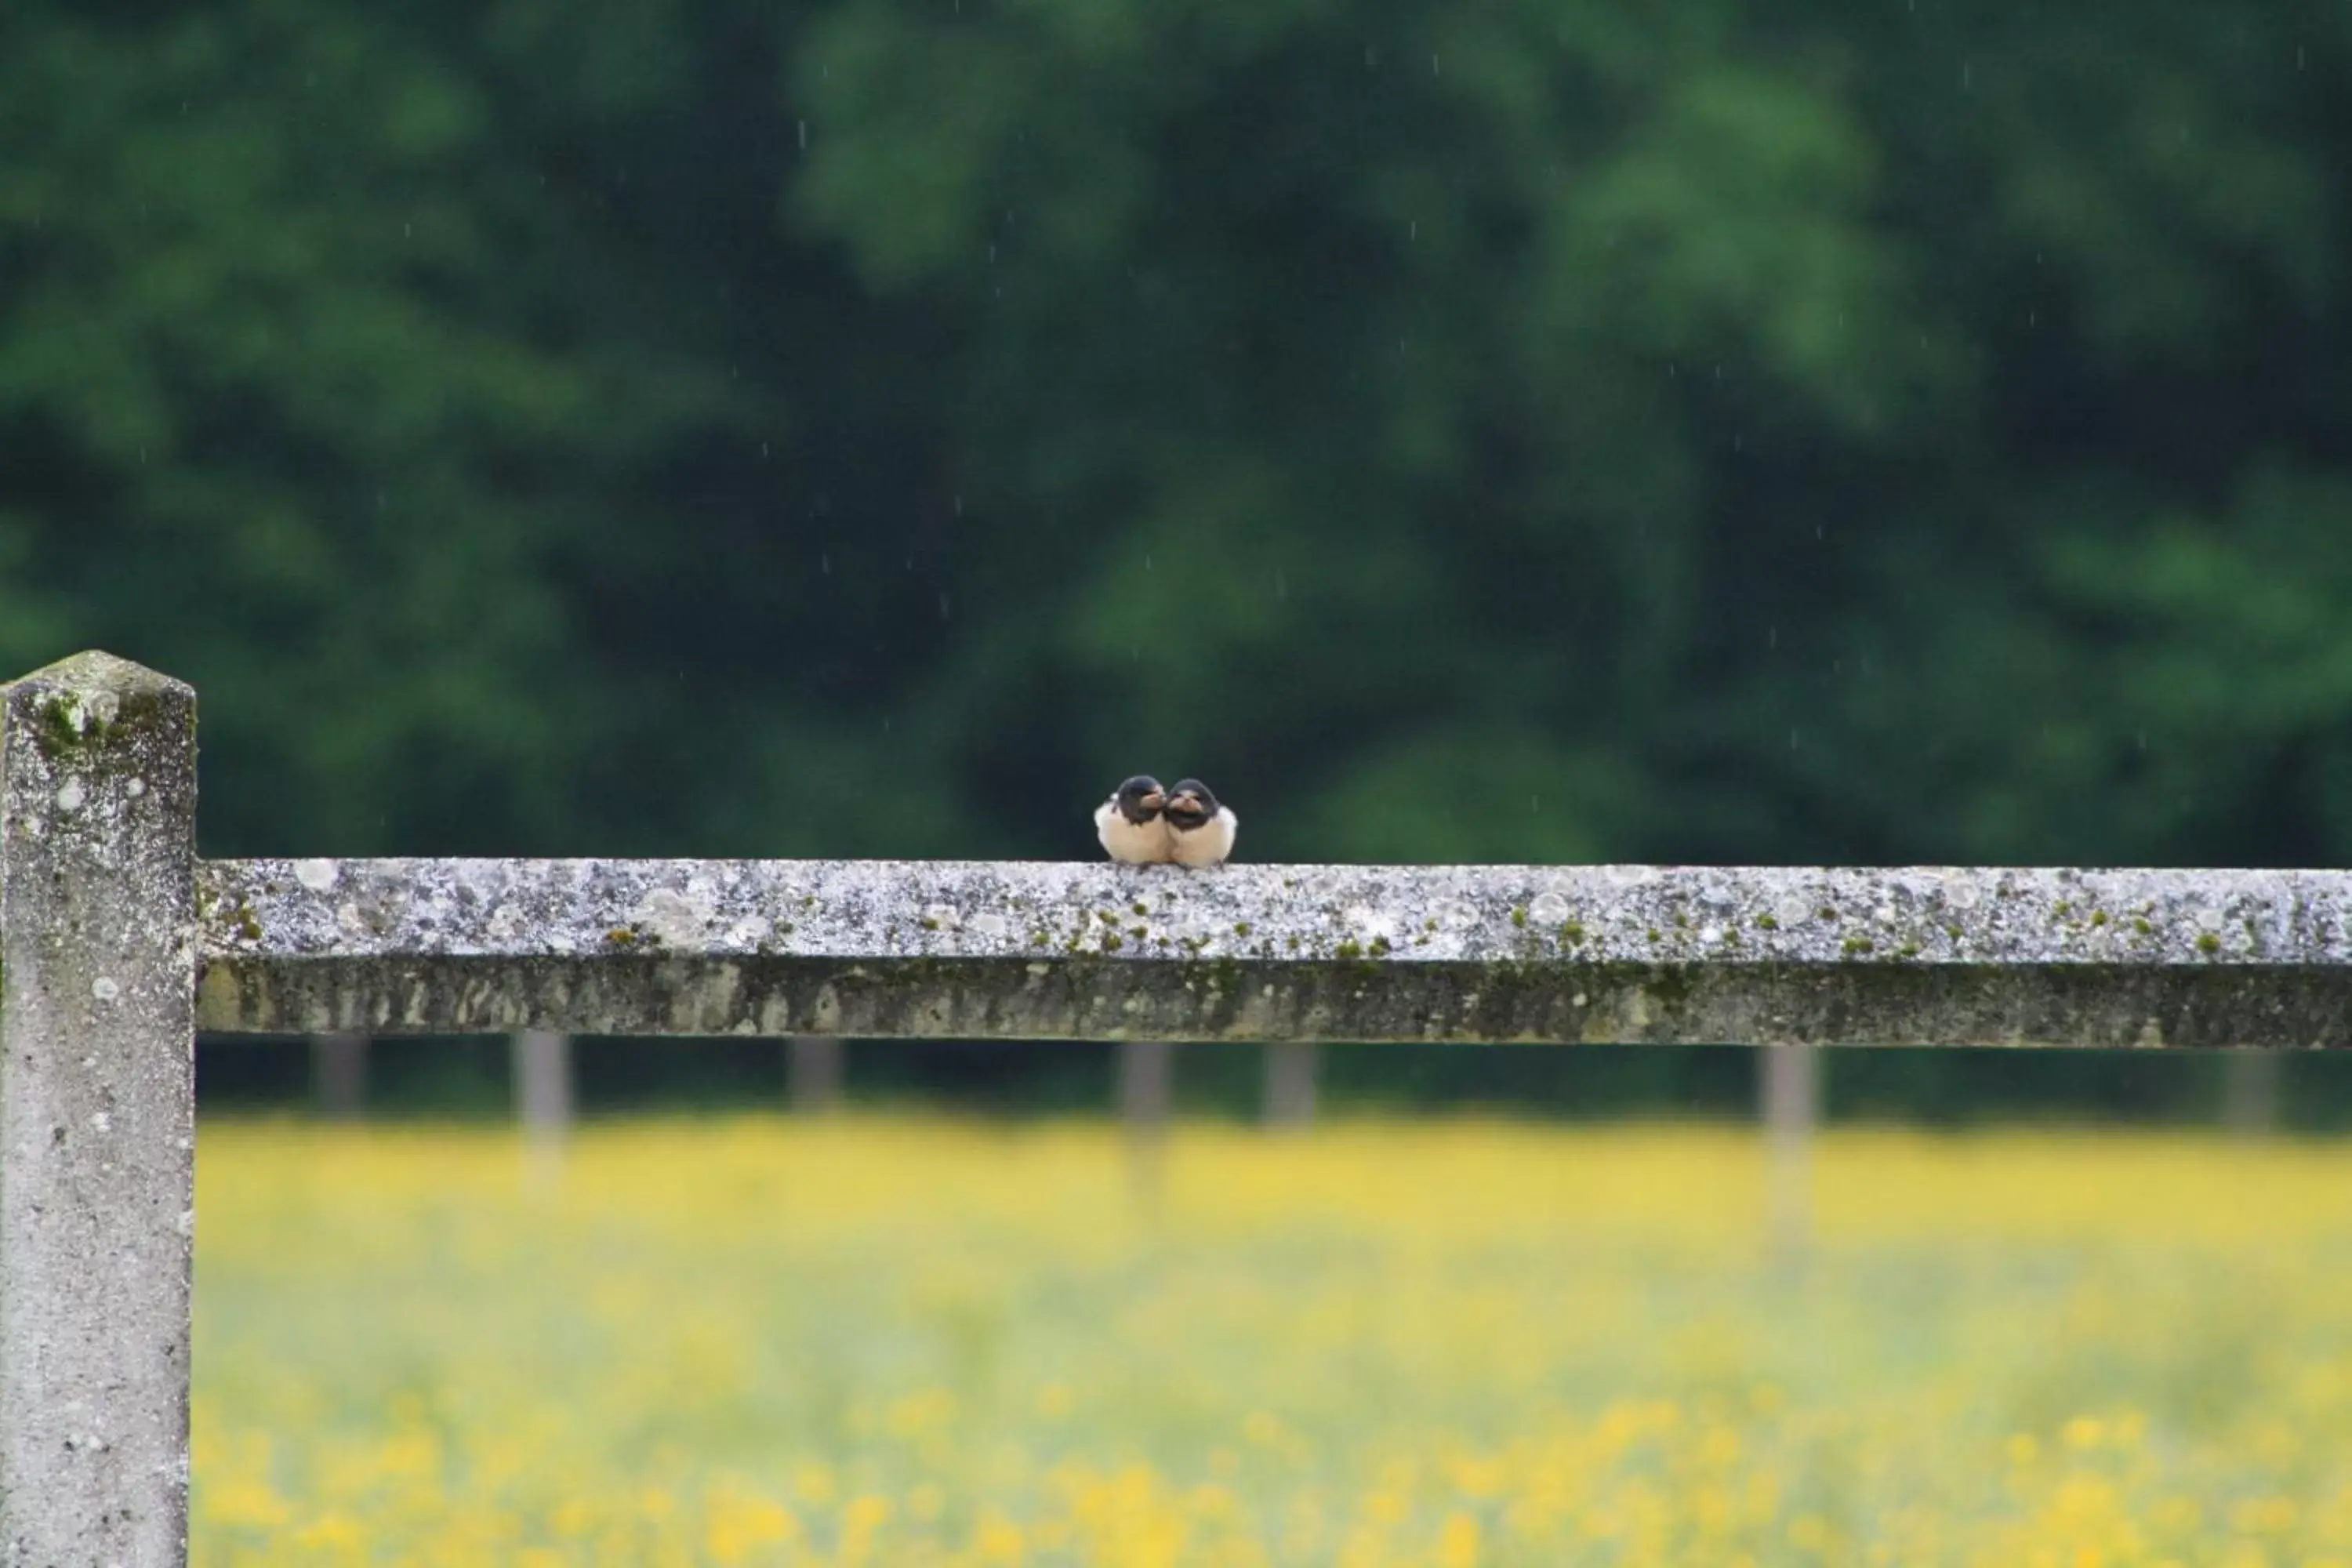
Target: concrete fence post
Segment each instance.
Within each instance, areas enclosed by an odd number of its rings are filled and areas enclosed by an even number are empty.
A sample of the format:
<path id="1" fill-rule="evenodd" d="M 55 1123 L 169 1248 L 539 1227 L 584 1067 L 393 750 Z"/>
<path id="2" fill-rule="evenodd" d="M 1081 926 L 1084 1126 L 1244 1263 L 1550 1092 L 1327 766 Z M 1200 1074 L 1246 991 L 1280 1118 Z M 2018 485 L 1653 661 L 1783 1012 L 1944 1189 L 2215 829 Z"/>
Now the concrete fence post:
<path id="1" fill-rule="evenodd" d="M 163 1568 L 186 1563 L 194 1093 L 195 709 L 191 688 L 107 655 L 86 652 L 0 689 L 0 1563 L 11 1568 L 93 1565 Z"/>
<path id="2" fill-rule="evenodd" d="M 1760 1106 L 1768 1148 L 1768 1237 L 1774 1256 L 1787 1262 L 1801 1258 L 1810 1241 L 1811 1212 L 1811 1143 L 1820 1110 L 1820 1048 L 1802 1046 L 1775 1046 L 1760 1050 Z"/>
<path id="3" fill-rule="evenodd" d="M 2241 1138 L 2263 1138 L 2277 1131 L 2280 1107 L 2280 1056 L 2270 1051 L 2238 1051 L 2223 1057 L 2223 1082 L 2222 1122 L 2229 1133 Z"/>
<path id="4" fill-rule="evenodd" d="M 551 1179 L 560 1168 L 575 1114 L 572 1040 L 563 1033 L 532 1028 L 513 1036 L 511 1046 L 517 1114 L 524 1131 L 531 1169 L 538 1179 Z"/>
<path id="5" fill-rule="evenodd" d="M 837 1110 L 844 1092 L 845 1068 L 842 1041 L 831 1036 L 796 1035 L 788 1041 L 787 1074 L 789 1104 L 795 1114 L 826 1115 Z"/>
<path id="6" fill-rule="evenodd" d="M 337 1031 L 311 1037 L 313 1094 L 317 1112 L 327 1121 L 352 1121 L 364 1118 L 370 1039 L 363 1032 Z"/>
<path id="7" fill-rule="evenodd" d="M 1129 1040 L 1119 1043 L 1117 1058 L 1117 1100 L 1127 1149 L 1130 1177 L 1137 1196 L 1147 1207 L 1157 1208 L 1162 1189 L 1164 1142 L 1173 1101 L 1173 1047 L 1168 1041 Z"/>
<path id="8" fill-rule="evenodd" d="M 1130 1133 L 1139 1138 L 1155 1139 L 1164 1131 L 1172 1106 L 1172 1049 L 1169 1042 L 1150 1040 L 1121 1041 L 1118 1052 L 1117 1093 L 1120 1118 Z"/>
<path id="9" fill-rule="evenodd" d="M 1272 1042 L 1265 1048 L 1264 1121 L 1270 1128 L 1296 1130 L 1313 1122 L 1318 1108 L 1318 1050 L 1313 1041 L 1295 1040 Z"/>

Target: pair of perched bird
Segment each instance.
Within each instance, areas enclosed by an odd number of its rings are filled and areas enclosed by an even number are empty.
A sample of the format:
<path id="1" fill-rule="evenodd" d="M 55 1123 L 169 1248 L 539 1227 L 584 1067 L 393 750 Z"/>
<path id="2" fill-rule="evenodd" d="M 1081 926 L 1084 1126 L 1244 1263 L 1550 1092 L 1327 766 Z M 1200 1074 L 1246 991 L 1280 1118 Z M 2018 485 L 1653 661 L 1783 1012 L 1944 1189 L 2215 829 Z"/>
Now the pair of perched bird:
<path id="1" fill-rule="evenodd" d="M 1199 780 L 1186 778 L 1166 791 L 1150 775 L 1137 775 L 1123 782 L 1094 814 L 1099 839 L 1113 860 L 1134 864 L 1174 863 L 1194 868 L 1218 865 L 1231 854 L 1237 830 L 1237 817 Z"/>

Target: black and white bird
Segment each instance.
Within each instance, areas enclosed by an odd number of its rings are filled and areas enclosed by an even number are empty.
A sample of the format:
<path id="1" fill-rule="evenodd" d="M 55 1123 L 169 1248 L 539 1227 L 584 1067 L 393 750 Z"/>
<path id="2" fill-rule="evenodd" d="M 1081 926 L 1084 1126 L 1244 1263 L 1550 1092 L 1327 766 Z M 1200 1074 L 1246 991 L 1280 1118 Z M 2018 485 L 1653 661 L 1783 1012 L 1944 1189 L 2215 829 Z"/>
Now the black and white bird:
<path id="1" fill-rule="evenodd" d="M 1165 795 L 1160 782 L 1149 775 L 1136 775 L 1124 781 L 1097 810 L 1095 817 L 1099 840 L 1112 859 L 1129 864 L 1166 863 L 1172 858 L 1173 840 L 1163 813 Z"/>
<path id="2" fill-rule="evenodd" d="M 1193 868 L 1223 863 L 1233 850 L 1237 832 L 1237 818 L 1230 808 L 1221 805 L 1208 787 L 1198 779 L 1183 779 L 1165 793 L 1161 809 L 1171 839 L 1170 859 Z"/>

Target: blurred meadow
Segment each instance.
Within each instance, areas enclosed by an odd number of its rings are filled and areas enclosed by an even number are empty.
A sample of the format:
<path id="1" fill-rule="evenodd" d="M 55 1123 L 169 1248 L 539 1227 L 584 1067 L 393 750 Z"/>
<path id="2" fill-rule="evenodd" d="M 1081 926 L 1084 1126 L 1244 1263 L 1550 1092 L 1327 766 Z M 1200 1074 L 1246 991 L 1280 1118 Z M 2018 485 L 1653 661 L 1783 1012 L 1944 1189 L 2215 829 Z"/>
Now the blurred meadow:
<path id="1" fill-rule="evenodd" d="M 2352 1152 L 2334 1144 L 2238 1145 L 2194 1134 L 1835 1131 L 1815 1151 L 1818 1247 L 1800 1265 L 1762 1248 L 1762 1146 L 1738 1128 L 1363 1121 L 1287 1138 L 1203 1122 L 1179 1126 L 1166 1147 L 1157 1209 L 1139 1207 L 1120 1139 L 1100 1125 L 857 1117 L 815 1124 L 750 1117 L 590 1126 L 553 1177 L 504 1131 L 419 1126 L 357 1131 L 245 1120 L 208 1125 L 200 1152 L 195 1543 L 205 1564 L 1611 1564 L 2304 1565 L 2352 1563 Z"/>

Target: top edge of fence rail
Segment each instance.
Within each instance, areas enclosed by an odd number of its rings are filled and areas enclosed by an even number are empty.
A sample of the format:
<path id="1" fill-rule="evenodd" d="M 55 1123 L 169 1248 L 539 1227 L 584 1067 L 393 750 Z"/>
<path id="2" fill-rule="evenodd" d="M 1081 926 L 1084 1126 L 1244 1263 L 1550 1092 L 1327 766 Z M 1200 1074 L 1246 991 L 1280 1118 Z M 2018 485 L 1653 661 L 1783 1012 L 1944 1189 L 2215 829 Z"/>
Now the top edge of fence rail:
<path id="1" fill-rule="evenodd" d="M 200 941 L 207 959 L 302 960 L 629 955 L 1057 961 L 1508 964 L 1539 961 L 1662 965 L 2342 966 L 2352 963 L 2352 872 L 2337 870 L 1908 867 L 1231 865 L 1203 871 L 1093 862 L 818 860 L 275 858 L 199 863 Z"/>

